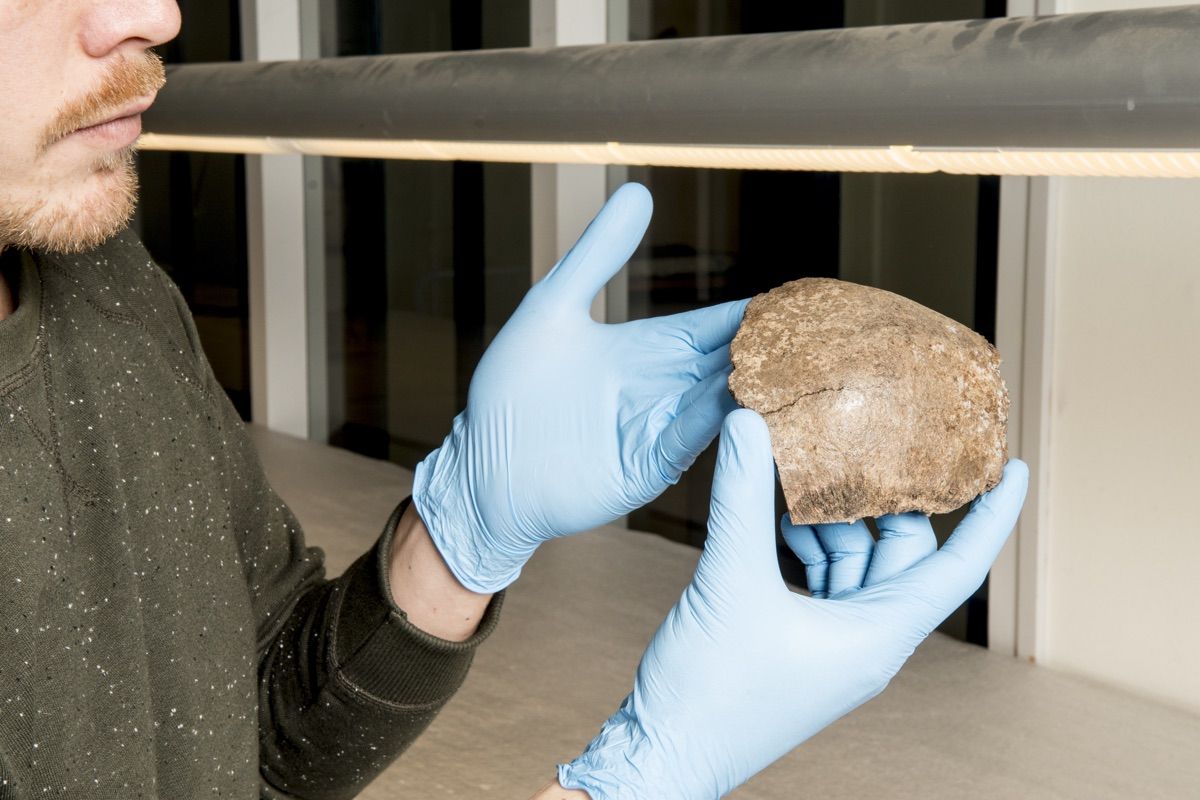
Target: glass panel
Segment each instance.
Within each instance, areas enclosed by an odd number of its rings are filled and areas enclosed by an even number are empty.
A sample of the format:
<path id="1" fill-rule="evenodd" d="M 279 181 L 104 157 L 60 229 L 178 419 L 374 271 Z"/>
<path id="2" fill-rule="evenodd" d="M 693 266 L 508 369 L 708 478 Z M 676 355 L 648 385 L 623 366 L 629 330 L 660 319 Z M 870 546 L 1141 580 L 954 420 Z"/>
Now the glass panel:
<path id="1" fill-rule="evenodd" d="M 330 443 L 412 467 L 448 433 L 454 415 L 464 406 L 470 377 L 485 347 L 514 309 L 530 284 L 530 171 L 528 165 L 412 162 L 329 158 L 324 163 L 329 314 Z M 325 55 L 356 55 L 527 46 L 529 39 L 528 2 L 505 0 L 483 4 L 480 0 L 338 0 L 323 9 Z"/>
<path id="2" fill-rule="evenodd" d="M 992 337 L 994 324 L 996 227 L 998 219 L 998 181 L 970 176 L 926 175 L 874 175 L 633 168 L 628 178 L 645 183 L 655 196 L 655 216 L 647 236 L 628 271 L 630 319 L 660 315 L 757 294 L 799 277 L 827 276 L 885 288 L 918 301 Z M 1004 14 L 1003 5 L 972 0 L 923 0 L 887 4 L 857 0 L 842 2 L 785 3 L 687 2 L 680 0 L 630 0 L 630 36 L 632 40 L 834 28 L 846 25 L 893 24 Z M 630 517 L 630 527 L 696 545 L 703 544 L 716 446 L 706 451 L 678 484 Z M 982 594 L 947 623 L 946 631 L 982 644 L 986 635 L 986 608 Z M 779 540 L 781 564 L 787 578 L 803 586 L 803 567 Z M 955 514 L 935 519 L 935 527 L 944 539 L 959 517 Z M 785 510 L 780 492 L 776 507 Z"/>
<path id="3" fill-rule="evenodd" d="M 250 419 L 248 272 L 245 220 L 244 157 L 220 154 L 145 152 L 138 156 L 141 201 L 133 225 L 154 258 L 179 286 L 192 311 L 202 343 L 215 374 L 244 420 Z M 237 0 L 180 0 L 183 23 L 179 37 L 158 50 L 168 64 L 241 60 L 239 14 Z"/>

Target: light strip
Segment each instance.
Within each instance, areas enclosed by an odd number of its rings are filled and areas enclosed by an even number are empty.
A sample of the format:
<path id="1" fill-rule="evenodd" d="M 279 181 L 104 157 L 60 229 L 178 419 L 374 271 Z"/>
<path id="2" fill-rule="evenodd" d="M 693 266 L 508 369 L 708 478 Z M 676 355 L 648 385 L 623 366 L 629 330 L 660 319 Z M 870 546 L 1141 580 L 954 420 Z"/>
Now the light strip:
<path id="1" fill-rule="evenodd" d="M 840 148 L 808 147 L 679 145 L 604 143 L 500 142 L 197 136 L 146 133 L 139 140 L 140 150 L 257 154 L 279 154 L 440 161 L 456 160 L 516 163 L 561 163 L 730 169 L 822 171 L 830 172 L 931 173 L 1044 176 L 1200 177 L 1200 150 L 1088 150 L 925 148 L 905 146 Z"/>

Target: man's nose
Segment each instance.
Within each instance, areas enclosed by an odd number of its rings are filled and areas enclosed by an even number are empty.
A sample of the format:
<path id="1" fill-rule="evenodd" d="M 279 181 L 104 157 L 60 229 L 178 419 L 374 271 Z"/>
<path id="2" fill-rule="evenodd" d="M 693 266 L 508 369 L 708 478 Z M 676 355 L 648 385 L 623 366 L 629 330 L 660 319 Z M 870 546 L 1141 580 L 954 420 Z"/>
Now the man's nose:
<path id="1" fill-rule="evenodd" d="M 180 11 L 176 0 L 89 0 L 81 4 L 80 42 L 87 55 L 101 59 L 118 49 L 131 48 L 142 50 L 170 41 L 178 34 L 180 26 Z"/>

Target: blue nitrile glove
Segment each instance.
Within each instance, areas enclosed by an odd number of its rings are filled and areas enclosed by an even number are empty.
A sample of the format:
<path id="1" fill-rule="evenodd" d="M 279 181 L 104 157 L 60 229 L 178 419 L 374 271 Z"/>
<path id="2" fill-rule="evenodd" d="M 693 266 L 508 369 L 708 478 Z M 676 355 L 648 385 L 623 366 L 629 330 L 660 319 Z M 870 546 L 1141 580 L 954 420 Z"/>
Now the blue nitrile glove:
<path id="1" fill-rule="evenodd" d="M 444 443 L 417 466 L 412 494 L 417 510 L 450 569 L 464 586 L 478 592 L 495 592 L 512 582 L 540 542 L 605 524 L 647 503 L 676 481 L 717 434 L 724 415 L 735 406 L 726 385 L 730 368 L 728 344 L 741 321 L 747 301 L 733 302 L 670 316 L 609 325 L 594 322 L 588 313 L 593 297 L 634 253 L 648 224 L 653 206 L 648 190 L 630 183 L 617 190 L 568 254 L 531 289 L 485 353 L 471 381 L 466 409 L 456 417 Z"/>
<path id="2" fill-rule="evenodd" d="M 902 546 L 891 546 L 888 525 L 872 554 L 841 575 L 842 562 L 806 546 L 801 549 L 815 566 L 822 559 L 830 563 L 823 585 L 839 591 L 823 600 L 790 592 L 780 577 L 774 542 L 774 469 L 766 424 L 755 412 L 740 409 L 728 415 L 722 433 L 712 494 L 708 539 L 693 579 L 654 636 L 637 670 L 633 691 L 579 758 L 558 768 L 562 787 L 587 790 L 594 800 L 635 798 L 713 800 L 723 795 L 838 718 L 881 692 L 918 644 L 978 587 L 1018 518 L 1029 474 L 1022 461 L 1009 461 L 1001 484 L 974 504 L 949 541 L 938 552 L 927 518 L 904 514 Z"/>

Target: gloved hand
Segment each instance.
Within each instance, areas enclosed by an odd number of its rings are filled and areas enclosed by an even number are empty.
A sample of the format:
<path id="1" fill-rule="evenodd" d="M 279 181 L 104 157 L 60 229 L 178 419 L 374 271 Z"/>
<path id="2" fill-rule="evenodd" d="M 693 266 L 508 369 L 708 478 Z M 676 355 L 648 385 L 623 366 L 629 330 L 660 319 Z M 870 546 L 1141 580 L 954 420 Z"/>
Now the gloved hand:
<path id="1" fill-rule="evenodd" d="M 829 557 L 813 529 L 787 527 L 788 537 L 803 541 L 799 550 L 819 576 L 822 562 L 829 568 L 818 582 L 829 598 L 815 599 L 788 591 L 780 576 L 773 538 L 774 470 L 766 423 L 751 410 L 736 410 L 725 420 L 712 492 L 708 539 L 693 579 L 654 636 L 638 668 L 633 691 L 579 757 L 558 769 L 562 787 L 587 790 L 594 800 L 635 798 L 715 800 L 838 718 L 879 693 L 921 641 L 978 587 L 1018 518 L 1029 475 L 1022 461 L 1010 461 L 997 488 L 975 501 L 969 513 L 940 552 L 924 515 L 887 518 L 880 541 L 850 565 Z"/>
<path id="2" fill-rule="evenodd" d="M 617 190 L 568 254 L 531 289 L 485 353 L 471 381 L 466 409 L 457 417 L 443 444 L 416 467 L 412 500 L 450 570 L 464 586 L 478 592 L 494 592 L 512 582 L 540 542 L 553 537 L 583 531 L 611 521 L 647 503 L 676 481 L 717 434 L 725 414 L 735 406 L 726 386 L 730 368 L 728 344 L 741 321 L 747 301 L 737 301 L 680 314 L 611 325 L 594 322 L 588 313 L 593 297 L 634 253 L 648 225 L 652 204 L 648 190 L 630 183 Z"/>

